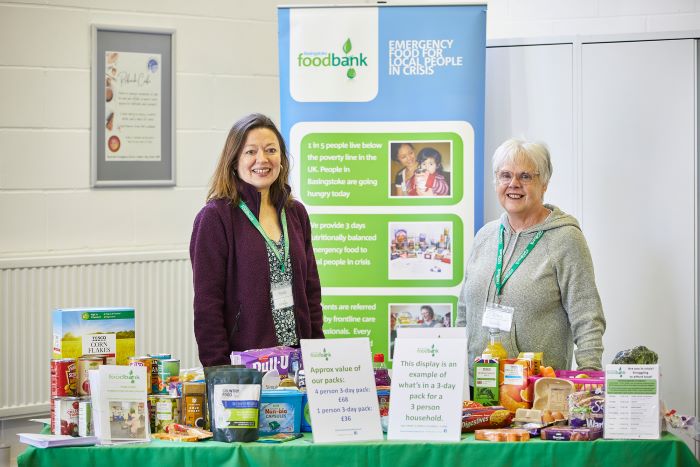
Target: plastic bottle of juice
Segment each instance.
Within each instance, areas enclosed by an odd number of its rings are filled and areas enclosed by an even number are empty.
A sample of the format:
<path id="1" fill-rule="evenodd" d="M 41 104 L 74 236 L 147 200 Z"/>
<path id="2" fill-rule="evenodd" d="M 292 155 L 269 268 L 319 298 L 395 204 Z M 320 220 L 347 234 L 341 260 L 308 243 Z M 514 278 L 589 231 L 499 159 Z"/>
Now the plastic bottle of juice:
<path id="1" fill-rule="evenodd" d="M 501 365 L 504 359 L 508 358 L 507 352 L 501 341 L 501 333 L 499 329 L 489 328 L 489 343 L 483 352 L 483 354 L 489 354 L 493 357 L 499 359 L 499 365 Z"/>
<path id="2" fill-rule="evenodd" d="M 376 353 L 373 358 L 373 366 L 374 370 L 375 382 L 376 386 L 390 386 L 391 383 L 389 375 L 388 370 L 385 365 L 384 360 L 384 353 Z"/>

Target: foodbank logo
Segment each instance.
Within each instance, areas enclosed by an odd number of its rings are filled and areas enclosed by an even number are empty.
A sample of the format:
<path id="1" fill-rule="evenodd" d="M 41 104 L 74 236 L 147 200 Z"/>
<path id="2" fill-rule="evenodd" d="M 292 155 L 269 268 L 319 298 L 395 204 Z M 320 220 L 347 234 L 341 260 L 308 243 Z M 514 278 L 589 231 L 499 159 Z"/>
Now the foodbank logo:
<path id="1" fill-rule="evenodd" d="M 434 344 L 430 346 L 432 347 L 424 347 L 418 348 L 416 349 L 417 353 L 422 354 L 428 354 L 433 357 L 439 353 L 438 349 L 436 348 Z"/>
<path id="2" fill-rule="evenodd" d="M 315 358 L 324 358 L 327 362 L 331 356 L 331 355 L 324 347 L 322 352 L 312 352 L 310 355 Z"/>
<path id="3" fill-rule="evenodd" d="M 118 375 L 109 374 L 108 377 L 111 380 L 122 380 L 120 381 L 127 380 L 130 384 L 135 384 L 136 381 L 140 379 L 137 375 L 134 374 L 133 370 L 128 370 L 130 371 L 126 374 Z"/>
<path id="4" fill-rule="evenodd" d="M 348 79 L 354 79 L 357 75 L 357 69 L 363 67 L 367 67 L 367 57 L 361 52 L 359 54 L 351 54 L 352 50 L 352 43 L 350 38 L 347 38 L 342 47 L 342 55 L 337 55 L 333 52 L 303 52 L 298 54 L 297 61 L 298 67 L 309 68 L 340 68 L 345 70 L 345 74 Z"/>

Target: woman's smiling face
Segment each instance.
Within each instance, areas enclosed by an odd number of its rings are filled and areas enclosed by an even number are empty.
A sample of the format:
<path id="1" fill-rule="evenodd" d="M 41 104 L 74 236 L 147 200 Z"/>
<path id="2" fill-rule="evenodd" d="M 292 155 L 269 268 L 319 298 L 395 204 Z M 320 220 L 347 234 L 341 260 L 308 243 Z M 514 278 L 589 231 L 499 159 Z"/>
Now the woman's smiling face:
<path id="1" fill-rule="evenodd" d="M 400 164 L 404 167 L 411 167 L 416 165 L 416 157 L 414 149 L 410 146 L 406 144 L 402 144 L 397 153 L 397 159 Z"/>
<path id="2" fill-rule="evenodd" d="M 274 132 L 266 128 L 256 128 L 249 131 L 239 157 L 237 167 L 238 176 L 244 181 L 252 185 L 259 191 L 268 191 L 270 187 L 277 179 L 280 173 L 281 167 L 281 153 L 279 140 Z"/>
<path id="3" fill-rule="evenodd" d="M 514 162 L 504 164 L 496 173 L 496 192 L 500 203 L 509 215 L 513 215 L 526 216 L 537 211 L 543 204 L 543 198 L 547 187 L 541 183 L 535 165 L 524 159 L 520 159 Z M 499 174 L 511 174 L 510 181 L 507 183 L 499 180 Z"/>

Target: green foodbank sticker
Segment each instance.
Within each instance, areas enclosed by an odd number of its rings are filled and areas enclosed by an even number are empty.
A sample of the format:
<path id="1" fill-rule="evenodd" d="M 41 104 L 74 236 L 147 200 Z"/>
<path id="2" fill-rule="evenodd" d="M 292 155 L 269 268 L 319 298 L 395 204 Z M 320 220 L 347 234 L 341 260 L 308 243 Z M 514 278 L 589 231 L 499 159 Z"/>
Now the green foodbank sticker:
<path id="1" fill-rule="evenodd" d="M 351 205 L 376 206 L 411 205 L 438 205 L 445 206 L 459 203 L 463 195 L 463 170 L 465 158 L 470 166 L 473 162 L 473 147 L 466 156 L 462 139 L 457 133 L 449 132 L 427 133 L 311 133 L 303 137 L 301 144 L 300 164 L 301 176 L 301 198 L 304 203 L 317 206 Z M 437 153 L 436 170 L 448 188 L 445 194 L 422 197 L 415 194 L 411 196 L 397 193 L 395 187 L 398 172 L 404 167 L 392 155 L 392 150 L 405 142 L 414 145 L 416 159 L 423 149 L 433 149 L 433 154 Z"/>
<path id="2" fill-rule="evenodd" d="M 379 287 L 383 286 L 402 287 L 448 287 L 460 285 L 463 267 L 463 224 L 458 216 L 451 214 L 411 214 L 401 215 L 367 214 L 311 214 L 312 240 L 321 281 L 323 287 Z"/>

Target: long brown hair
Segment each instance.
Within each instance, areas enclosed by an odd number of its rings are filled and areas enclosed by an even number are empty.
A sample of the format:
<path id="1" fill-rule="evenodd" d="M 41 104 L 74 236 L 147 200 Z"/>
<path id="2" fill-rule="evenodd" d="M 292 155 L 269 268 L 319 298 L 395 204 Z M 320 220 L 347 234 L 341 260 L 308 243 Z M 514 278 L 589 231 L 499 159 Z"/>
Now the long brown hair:
<path id="1" fill-rule="evenodd" d="M 214 199 L 230 199 L 234 206 L 238 204 L 240 197 L 238 186 L 240 179 L 235 171 L 237 167 L 241 152 L 249 132 L 254 129 L 263 128 L 271 130 L 278 138 L 281 154 L 281 164 L 279 176 L 270 187 L 270 199 L 276 204 L 281 201 L 287 207 L 293 198 L 286 186 L 288 182 L 290 164 L 284 139 L 273 121 L 267 116 L 257 113 L 252 113 L 238 120 L 232 127 L 228 135 L 218 163 L 213 175 L 207 197 L 207 201 Z"/>

